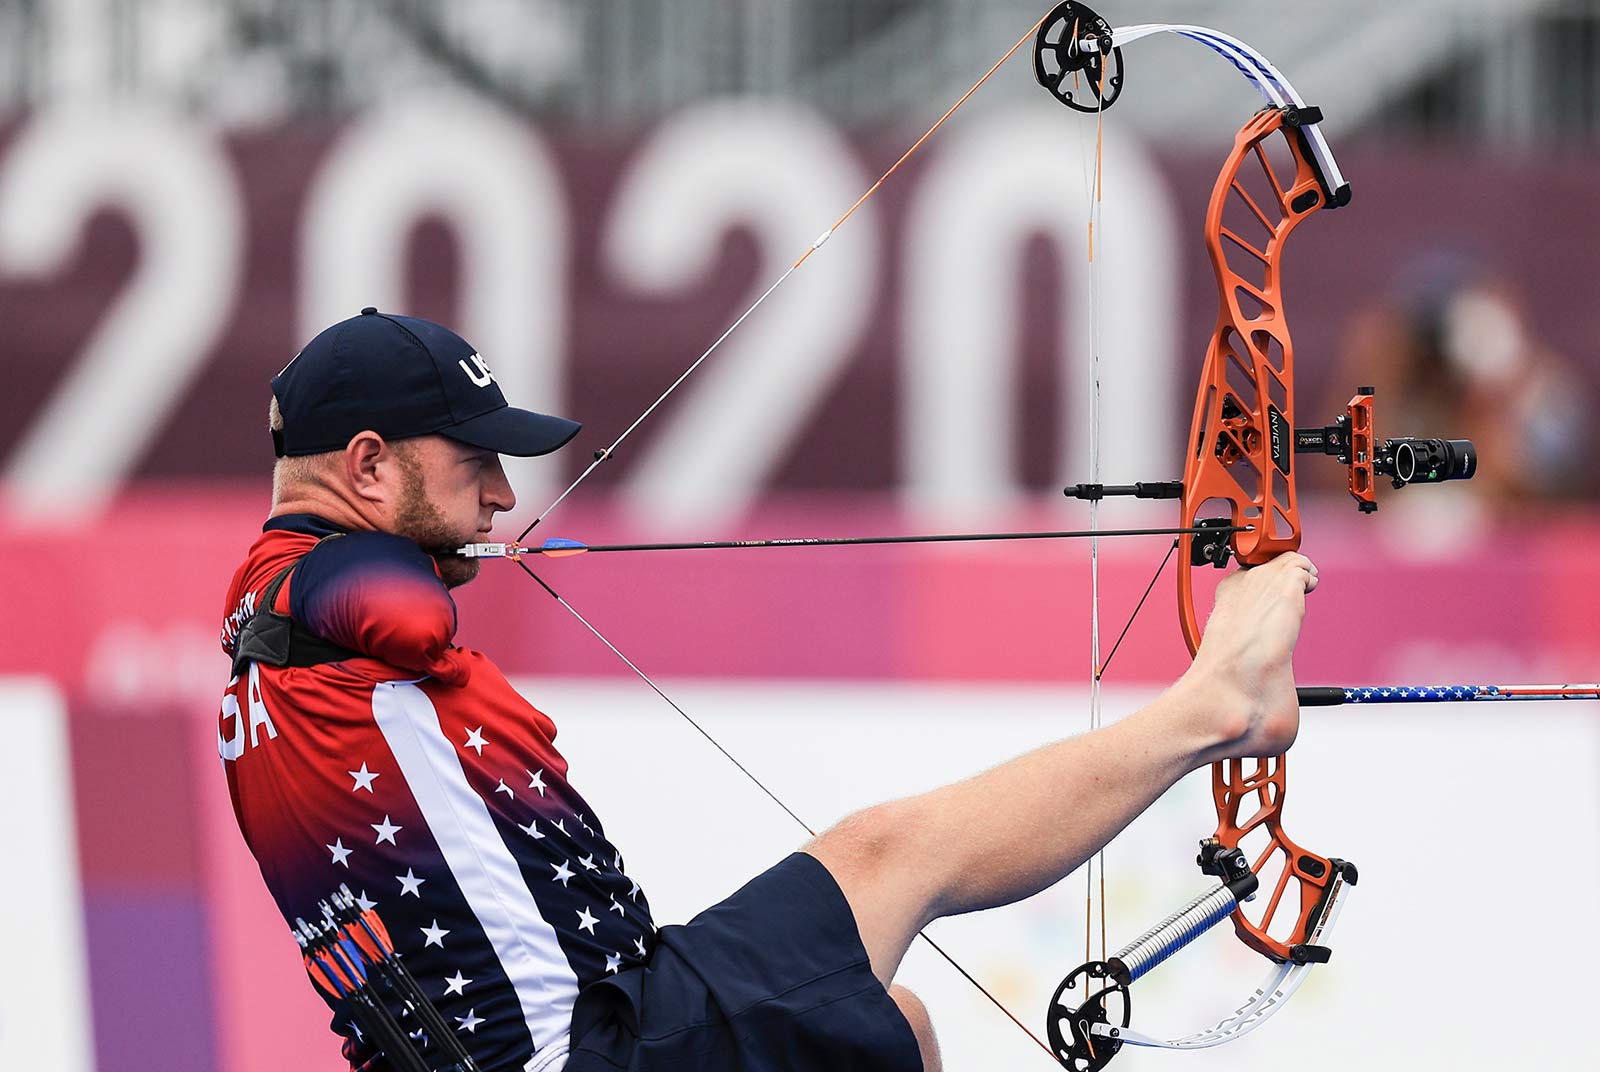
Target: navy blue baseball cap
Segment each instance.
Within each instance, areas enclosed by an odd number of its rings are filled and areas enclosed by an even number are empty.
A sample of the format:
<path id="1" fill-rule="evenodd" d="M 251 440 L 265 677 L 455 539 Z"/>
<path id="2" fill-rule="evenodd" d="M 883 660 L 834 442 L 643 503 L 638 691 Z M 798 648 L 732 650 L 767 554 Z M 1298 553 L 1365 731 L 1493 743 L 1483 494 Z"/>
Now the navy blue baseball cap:
<path id="1" fill-rule="evenodd" d="M 389 440 L 435 434 L 501 454 L 524 457 L 548 454 L 569 442 L 582 426 L 574 421 L 509 406 L 487 363 L 465 340 L 446 328 L 424 319 L 381 313 L 370 307 L 316 335 L 270 383 L 284 423 L 281 431 L 273 430 L 274 450 L 278 457 L 307 455 L 342 450 L 357 433 L 369 429 Z"/>

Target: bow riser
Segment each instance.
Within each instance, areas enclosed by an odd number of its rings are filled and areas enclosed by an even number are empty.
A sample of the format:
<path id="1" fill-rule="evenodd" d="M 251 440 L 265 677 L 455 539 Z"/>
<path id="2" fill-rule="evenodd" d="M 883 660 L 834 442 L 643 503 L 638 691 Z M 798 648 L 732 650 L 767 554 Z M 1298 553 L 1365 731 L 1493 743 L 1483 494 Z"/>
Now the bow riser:
<path id="1" fill-rule="evenodd" d="M 1300 545 L 1300 526 L 1293 470 L 1293 346 L 1283 312 L 1281 270 L 1284 246 L 1297 225 L 1325 203 L 1316 170 L 1304 151 L 1300 131 L 1286 126 L 1282 110 L 1266 108 L 1242 128 L 1212 190 L 1204 236 L 1218 285 L 1219 313 L 1203 368 L 1185 464 L 1183 515 L 1189 525 L 1208 506 L 1226 506 L 1235 525 L 1254 527 L 1231 537 L 1232 553 L 1245 565 L 1258 565 Z M 1192 653 L 1197 650 L 1201 633 L 1193 605 L 1190 568 L 1180 574 L 1180 611 L 1184 634 Z M 1286 188 L 1273 168 L 1264 143 L 1281 132 L 1294 164 L 1294 178 Z M 1267 241 L 1260 247 L 1227 223 L 1231 203 L 1253 215 Z M 1252 185 L 1272 191 L 1272 200 L 1265 204 L 1242 175 L 1246 168 L 1258 169 L 1263 182 Z M 1182 551 L 1191 551 L 1193 538 L 1185 538 Z"/>
<path id="2" fill-rule="evenodd" d="M 1286 756 L 1228 761 L 1212 765 L 1212 786 L 1219 822 L 1214 838 L 1224 849 L 1242 848 L 1262 884 L 1261 907 L 1240 905 L 1232 915 L 1236 934 L 1247 946 L 1278 962 L 1305 958 L 1312 934 L 1325 914 L 1331 882 L 1344 866 L 1342 862 L 1307 851 L 1287 836 L 1281 825 L 1282 806 L 1286 793 Z"/>
<path id="3" fill-rule="evenodd" d="M 1219 314 L 1207 353 L 1186 457 L 1182 525 L 1193 527 L 1202 512 L 1226 512 L 1232 526 L 1252 528 L 1229 535 L 1229 550 L 1244 565 L 1256 565 L 1300 546 L 1301 530 L 1294 476 L 1294 429 L 1293 349 L 1282 302 L 1281 263 L 1286 240 L 1304 219 L 1327 204 L 1324 188 L 1301 131 L 1290 123 L 1284 110 L 1268 108 L 1242 127 L 1214 188 L 1206 216 L 1205 239 L 1219 288 Z M 1317 924 L 1336 867 L 1331 860 L 1302 849 L 1283 832 L 1280 820 L 1287 782 L 1284 756 L 1255 760 L 1232 760 L 1213 766 L 1213 792 L 1218 814 L 1217 841 L 1225 848 L 1243 847 L 1264 883 L 1260 908 L 1234 912 L 1235 931 L 1248 946 L 1279 962 L 1291 960 Z M 1202 632 L 1195 603 L 1195 536 L 1179 537 L 1179 620 L 1191 655 L 1198 651 Z M 1283 137 L 1293 175 L 1280 175 L 1267 155 L 1271 138 Z M 1247 234 L 1229 224 L 1241 211 L 1260 225 Z M 1200 555 L 1200 563 L 1223 564 L 1217 556 Z"/>

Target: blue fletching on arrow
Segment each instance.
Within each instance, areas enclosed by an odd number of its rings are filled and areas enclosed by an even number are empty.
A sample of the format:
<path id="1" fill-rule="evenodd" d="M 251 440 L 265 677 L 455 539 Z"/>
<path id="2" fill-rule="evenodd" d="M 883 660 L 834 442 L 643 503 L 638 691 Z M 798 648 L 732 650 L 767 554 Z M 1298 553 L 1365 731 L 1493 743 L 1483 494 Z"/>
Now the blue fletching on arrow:
<path id="1" fill-rule="evenodd" d="M 557 556 L 577 554 L 588 550 L 588 546 L 580 541 L 565 538 L 553 537 L 544 541 L 539 549 L 541 554 L 547 554 Z"/>

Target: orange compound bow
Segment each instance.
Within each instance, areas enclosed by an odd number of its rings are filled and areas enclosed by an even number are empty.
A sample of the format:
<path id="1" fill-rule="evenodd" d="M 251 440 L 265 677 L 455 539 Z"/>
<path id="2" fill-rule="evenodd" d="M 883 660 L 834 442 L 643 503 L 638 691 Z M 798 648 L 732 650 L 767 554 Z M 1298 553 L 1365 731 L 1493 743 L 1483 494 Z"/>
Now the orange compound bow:
<path id="1" fill-rule="evenodd" d="M 1184 1050 L 1217 1045 L 1252 1030 L 1281 1007 L 1312 965 L 1330 959 L 1321 941 L 1357 876 L 1353 865 L 1303 849 L 1288 837 L 1280 822 L 1286 787 L 1285 756 L 1264 759 L 1223 761 L 1213 765 L 1213 793 L 1219 818 L 1216 832 L 1201 843 L 1199 865 L 1220 882 L 1112 956 L 1084 964 L 1064 979 L 1050 1005 L 1046 1028 L 1057 1060 L 1076 1072 L 1100 1069 L 1125 1044 Z M 1300 223 L 1318 209 L 1343 205 L 1350 198 L 1347 184 L 1331 185 L 1313 154 L 1304 128 L 1322 118 L 1315 109 L 1293 105 L 1262 109 L 1240 131 L 1210 197 L 1204 235 L 1219 287 L 1219 313 L 1201 373 L 1181 490 L 1182 524 L 1193 530 L 1178 537 L 1178 605 L 1180 625 L 1192 657 L 1199 649 L 1202 632 L 1195 596 L 1195 570 L 1236 559 L 1244 566 L 1258 565 L 1300 546 L 1301 529 L 1295 483 L 1293 348 L 1282 303 L 1281 266 L 1285 243 Z M 1234 1012 L 1209 1029 L 1169 1040 L 1130 1030 L 1130 984 L 1231 915 L 1240 939 L 1275 963 L 1266 981 Z M 1246 901 L 1255 901 L 1264 878 L 1269 891 L 1259 909 L 1246 911 Z"/>
<path id="2" fill-rule="evenodd" d="M 1332 455 L 1348 467 L 1350 492 L 1364 513 L 1376 509 L 1375 475 L 1389 476 L 1396 486 L 1473 476 L 1477 456 L 1467 440 L 1375 439 L 1372 388 L 1361 388 L 1334 425 L 1297 431 L 1294 422 L 1294 355 L 1282 298 L 1281 264 L 1287 239 L 1307 216 L 1347 204 L 1351 194 L 1317 125 L 1322 119 L 1267 60 L 1235 38 L 1203 27 L 1152 25 L 1113 29 L 1081 3 L 1063 3 L 1040 30 L 1036 70 L 1045 89 L 1076 110 L 1089 110 L 1085 96 L 1108 108 L 1123 86 L 1121 46 L 1157 32 L 1173 33 L 1207 46 L 1242 71 L 1270 102 L 1239 131 L 1211 194 L 1203 233 L 1218 285 L 1219 310 L 1200 378 L 1180 489 L 1151 483 L 1127 486 L 1079 485 L 1067 494 L 1095 500 L 1108 494 L 1182 498 L 1178 541 L 1178 619 L 1191 656 L 1199 651 L 1202 633 L 1194 573 L 1203 566 L 1258 565 L 1301 545 L 1301 528 L 1293 458 L 1298 452 Z M 1169 1049 L 1200 1049 L 1230 1041 L 1256 1028 L 1285 1004 L 1314 964 L 1327 962 L 1331 951 L 1322 943 L 1358 876 L 1353 864 L 1301 848 L 1283 831 L 1282 812 L 1287 790 L 1286 756 L 1216 762 L 1211 773 L 1218 828 L 1201 843 L 1198 864 L 1220 882 L 1110 957 L 1084 963 L 1062 981 L 1049 1007 L 1046 1030 L 1056 1059 L 1073 1072 L 1095 1072 L 1126 1044 Z M 1176 1038 L 1160 1039 L 1130 1029 L 1129 985 L 1231 915 L 1239 939 L 1274 963 L 1267 978 L 1247 1000 L 1210 1028 Z"/>

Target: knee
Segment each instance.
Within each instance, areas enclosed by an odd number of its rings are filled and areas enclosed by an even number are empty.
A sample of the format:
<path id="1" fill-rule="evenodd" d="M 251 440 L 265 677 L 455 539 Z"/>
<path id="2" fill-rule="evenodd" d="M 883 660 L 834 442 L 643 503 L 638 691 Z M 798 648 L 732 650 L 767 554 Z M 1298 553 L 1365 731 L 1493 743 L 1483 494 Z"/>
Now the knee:
<path id="1" fill-rule="evenodd" d="M 907 892 L 921 881 L 928 871 L 926 854 L 919 851 L 915 841 L 917 822 L 908 802 L 898 801 L 874 806 L 849 816 L 823 833 L 807 846 L 807 851 L 823 860 L 835 877 L 867 886 L 886 884 Z"/>
<path id="2" fill-rule="evenodd" d="M 882 888 L 884 877 L 894 875 L 896 868 L 894 862 L 894 828 L 884 817 L 884 806 L 880 805 L 849 816 L 822 833 L 805 846 L 805 850 L 823 862 L 854 905 L 859 892 Z"/>
<path id="3" fill-rule="evenodd" d="M 920 999 L 910 989 L 897 985 L 890 985 L 889 993 L 910 1026 L 916 1038 L 922 1059 L 924 1072 L 941 1072 L 942 1066 L 938 1045 L 929 1014 Z"/>

